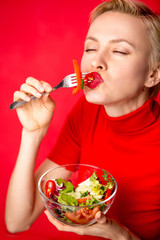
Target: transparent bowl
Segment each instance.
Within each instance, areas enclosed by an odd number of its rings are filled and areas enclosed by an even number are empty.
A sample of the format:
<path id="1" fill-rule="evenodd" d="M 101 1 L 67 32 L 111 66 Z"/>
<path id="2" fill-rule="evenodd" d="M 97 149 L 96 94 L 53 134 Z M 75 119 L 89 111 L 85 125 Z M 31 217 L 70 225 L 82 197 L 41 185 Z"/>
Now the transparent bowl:
<path id="1" fill-rule="evenodd" d="M 94 166 L 82 164 L 69 164 L 61 166 L 49 170 L 42 175 L 39 180 L 38 185 L 39 192 L 45 207 L 56 219 L 63 223 L 73 226 L 83 226 L 90 225 L 96 222 L 95 215 L 98 211 L 102 211 L 105 215 L 113 203 L 117 190 L 117 185 L 116 181 L 110 173 L 105 170 L 107 173 L 109 178 L 111 178 L 114 183 L 114 187 L 111 195 L 106 199 L 98 203 L 86 206 L 73 206 L 61 204 L 57 202 L 53 199 L 46 196 L 46 191 L 45 187 L 48 180 L 54 179 L 61 178 L 66 181 L 70 181 L 75 187 L 80 183 L 92 176 L 93 172 L 96 172 L 98 177 L 100 177 L 104 174 L 101 168 Z"/>

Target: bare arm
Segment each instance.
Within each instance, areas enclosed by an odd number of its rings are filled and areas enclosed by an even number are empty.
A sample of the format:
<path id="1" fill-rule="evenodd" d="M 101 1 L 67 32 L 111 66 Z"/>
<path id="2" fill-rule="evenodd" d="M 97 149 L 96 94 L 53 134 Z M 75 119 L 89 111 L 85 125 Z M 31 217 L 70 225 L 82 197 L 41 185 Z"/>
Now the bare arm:
<path id="1" fill-rule="evenodd" d="M 40 82 L 33 78 L 27 79 L 25 84 L 22 84 L 20 91 L 15 92 L 14 96 L 14 100 L 20 99 L 25 100 L 31 94 L 36 96 L 38 92 L 40 97 L 36 100 L 30 102 L 17 110 L 18 117 L 23 127 L 21 142 L 18 156 L 15 167 L 10 180 L 6 202 L 6 209 L 5 216 L 7 229 L 11 232 L 17 232 L 27 230 L 43 210 L 43 206 L 39 194 L 37 185 L 39 177 L 47 170 L 57 165 L 49 160 L 45 160 L 38 170 L 35 175 L 35 165 L 36 159 L 40 144 L 48 129 L 53 113 L 55 105 L 52 99 L 48 96 L 41 97 L 41 93 L 44 91 L 49 91 L 50 85 L 44 82 Z"/>
<path id="2" fill-rule="evenodd" d="M 10 232 L 17 232 L 27 230 L 42 212 L 44 208 L 40 198 L 37 186 L 39 178 L 45 171 L 53 167 L 58 166 L 49 160 L 45 160 L 37 171 L 35 176 L 34 172 L 36 159 L 40 143 L 40 139 L 34 133 L 32 136 L 23 130 L 21 144 L 19 153 L 15 167 L 11 177 L 7 196 L 6 207 L 6 215 L 5 213 L 6 223 L 7 227 Z"/>

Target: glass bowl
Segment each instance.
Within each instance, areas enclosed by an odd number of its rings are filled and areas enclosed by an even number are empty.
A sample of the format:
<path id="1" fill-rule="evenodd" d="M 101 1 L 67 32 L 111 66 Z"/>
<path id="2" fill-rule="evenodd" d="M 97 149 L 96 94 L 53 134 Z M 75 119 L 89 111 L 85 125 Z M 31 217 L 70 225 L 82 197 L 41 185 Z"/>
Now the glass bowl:
<path id="1" fill-rule="evenodd" d="M 53 216 L 55 218 L 61 222 L 73 226 L 83 226 L 90 225 L 96 222 L 95 215 L 98 211 L 102 211 L 105 215 L 113 203 L 117 190 L 117 185 L 116 181 L 110 173 L 105 170 L 98 167 L 84 164 L 66 164 L 68 165 L 59 166 L 55 168 L 49 170 L 43 174 L 40 178 L 38 183 L 38 187 L 40 195 L 45 207 Z M 66 200 L 62 199 L 66 193 L 61 194 L 61 201 L 57 202 L 57 197 L 59 200 L 59 194 L 56 189 L 56 197 L 52 194 L 48 196 L 46 193 L 46 183 L 50 180 L 54 180 L 57 179 L 61 179 L 61 182 L 63 181 L 71 183 L 74 187 L 81 186 L 81 190 L 80 193 L 82 197 L 76 197 L 78 200 L 78 205 L 73 202 L 71 201 L 66 205 Z M 99 182 L 104 186 L 109 186 L 108 183 L 111 184 L 112 187 L 110 191 L 110 194 L 106 194 L 101 200 L 95 200 L 92 204 L 87 202 L 88 200 L 85 199 L 89 198 L 90 199 L 93 193 L 91 193 L 85 189 L 90 189 L 90 183 L 93 184 L 93 178 L 96 171 L 96 176 Z M 64 182 L 60 184 L 55 186 L 64 186 Z M 75 193 L 71 194 L 71 200 L 73 195 L 75 199 Z M 107 178 L 105 181 L 103 178 L 104 174 Z M 90 179 L 92 175 L 92 182 L 86 179 Z M 96 192 L 92 185 L 92 190 Z M 82 184 L 85 180 L 86 185 Z M 90 195 L 85 196 L 86 192 Z M 101 186 L 102 190 L 105 188 Z M 100 186 L 98 184 L 98 189 Z M 61 189 L 66 189 L 62 187 Z M 97 198 L 99 196 L 99 192 L 98 194 Z M 80 200 L 80 207 L 79 205 Z"/>

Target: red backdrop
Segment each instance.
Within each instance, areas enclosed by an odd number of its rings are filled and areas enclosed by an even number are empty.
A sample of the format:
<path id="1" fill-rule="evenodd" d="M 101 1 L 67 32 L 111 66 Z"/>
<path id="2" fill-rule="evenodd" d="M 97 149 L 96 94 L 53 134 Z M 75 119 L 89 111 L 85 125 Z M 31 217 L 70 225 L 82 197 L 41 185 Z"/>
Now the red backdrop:
<path id="1" fill-rule="evenodd" d="M 64 237 L 70 237 L 70 240 L 75 239 L 80 239 L 77 235 L 69 233 L 60 233 L 51 225 L 43 214 L 33 225 L 30 230 L 24 233 L 14 234 L 7 233 L 4 220 L 4 211 L 7 188 L 10 176 L 14 166 L 18 151 L 20 141 L 21 127 L 16 115 L 16 111 L 10 111 L 9 106 L 12 101 L 13 93 L 25 80 L 28 76 L 32 76 L 40 80 L 48 81 L 53 86 L 61 80 L 66 75 L 73 72 L 72 58 L 75 58 L 80 62 L 83 50 L 83 43 L 88 27 L 89 12 L 102 1 L 100 0 L 83 0 L 79 1 L 73 0 L 63 0 L 59 1 L 49 0 L 44 1 L 42 0 L 14 0 L 0 0 L 0 31 L 1 35 L 0 40 L 0 82 L 1 86 L 0 101 L 1 124 L 0 125 L 0 154 L 1 158 L 0 177 L 0 239 L 40 239 L 38 240 L 60 239 Z M 47 155 L 55 143 L 58 134 L 67 115 L 82 93 L 72 96 L 71 89 L 60 89 L 51 94 L 57 103 L 55 114 L 48 133 L 41 147 L 37 162 L 37 167 Z M 143 0 L 155 11 L 160 10 L 159 0 Z"/>

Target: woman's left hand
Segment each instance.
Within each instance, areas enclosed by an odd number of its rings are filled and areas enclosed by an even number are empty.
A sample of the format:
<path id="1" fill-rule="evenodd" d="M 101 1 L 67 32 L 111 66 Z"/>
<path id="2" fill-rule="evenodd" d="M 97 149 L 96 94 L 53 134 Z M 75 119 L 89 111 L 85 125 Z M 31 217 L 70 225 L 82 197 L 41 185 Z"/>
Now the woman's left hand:
<path id="1" fill-rule="evenodd" d="M 60 231 L 74 232 L 75 233 L 81 235 L 88 235 L 101 237 L 113 240 L 125 240 L 130 239 L 137 240 L 141 239 L 139 238 L 134 235 L 130 234 L 129 230 L 113 219 L 106 216 L 100 211 L 95 215 L 95 220 L 96 218 L 97 223 L 90 226 L 84 227 L 73 227 L 62 223 L 57 220 L 51 215 L 49 211 L 45 210 L 45 212 L 44 212 L 47 216 L 48 220 Z"/>

